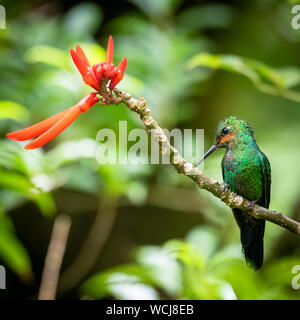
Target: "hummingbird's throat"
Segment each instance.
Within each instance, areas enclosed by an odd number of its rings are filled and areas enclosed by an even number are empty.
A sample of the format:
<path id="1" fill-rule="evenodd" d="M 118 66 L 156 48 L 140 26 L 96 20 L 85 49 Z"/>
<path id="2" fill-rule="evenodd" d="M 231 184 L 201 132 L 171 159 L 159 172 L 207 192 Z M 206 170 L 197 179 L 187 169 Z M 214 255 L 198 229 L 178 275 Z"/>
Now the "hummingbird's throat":
<path id="1" fill-rule="evenodd" d="M 231 144 L 230 143 L 235 141 L 236 135 L 236 134 L 237 133 L 234 132 L 230 133 L 225 136 L 220 138 L 218 145 L 222 146 L 227 144 L 227 143 Z"/>

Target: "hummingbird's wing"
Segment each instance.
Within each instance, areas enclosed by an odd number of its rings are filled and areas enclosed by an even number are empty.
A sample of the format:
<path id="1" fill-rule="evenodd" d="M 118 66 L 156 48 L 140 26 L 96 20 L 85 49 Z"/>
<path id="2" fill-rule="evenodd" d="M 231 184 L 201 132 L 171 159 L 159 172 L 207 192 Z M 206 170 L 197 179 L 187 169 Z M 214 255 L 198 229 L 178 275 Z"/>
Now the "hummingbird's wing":
<path id="1" fill-rule="evenodd" d="M 265 226 L 265 220 L 257 219 L 249 215 L 248 212 L 237 209 L 233 209 L 235 219 L 240 229 L 240 234 L 243 251 L 247 264 L 257 271 L 262 266 L 264 254 L 263 241 Z M 271 183 L 270 166 L 269 162 L 266 156 L 258 149 L 257 157 L 259 161 L 261 171 L 259 187 L 260 185 L 262 188 L 262 192 L 260 198 L 256 199 L 258 204 L 265 207 L 268 207 L 270 199 L 270 185 Z M 227 171 L 233 171 L 236 170 L 232 167 L 231 162 L 226 162 L 223 157 L 222 168 L 223 179 L 225 183 L 230 181 L 226 181 Z M 231 184 L 229 187 L 233 189 L 232 191 L 236 191 L 235 186 Z M 259 166 L 258 168 L 258 175 L 259 173 Z"/>
<path id="2" fill-rule="evenodd" d="M 271 169 L 270 164 L 267 157 L 266 157 L 264 153 L 260 152 L 261 154 L 260 162 L 261 166 L 261 170 L 263 186 L 263 197 L 257 202 L 261 205 L 266 208 L 270 207 L 269 206 L 270 200 L 271 177 Z"/>

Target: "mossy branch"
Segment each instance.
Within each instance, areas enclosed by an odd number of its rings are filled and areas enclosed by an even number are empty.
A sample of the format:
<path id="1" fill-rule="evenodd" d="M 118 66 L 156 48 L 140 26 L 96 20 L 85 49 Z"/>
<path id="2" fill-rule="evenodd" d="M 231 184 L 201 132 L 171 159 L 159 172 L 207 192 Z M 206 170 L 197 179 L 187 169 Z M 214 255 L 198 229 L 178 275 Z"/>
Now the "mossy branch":
<path id="1" fill-rule="evenodd" d="M 300 236 L 300 223 L 284 215 L 280 212 L 275 211 L 256 205 L 252 206 L 252 202 L 236 194 L 228 189 L 224 191 L 224 186 L 218 182 L 206 176 L 180 155 L 178 151 L 171 145 L 163 130 L 152 116 L 151 111 L 144 98 L 136 99 L 129 94 L 118 89 L 114 89 L 115 96 L 114 96 L 103 89 L 101 93 L 104 98 L 104 104 L 116 104 L 123 103 L 132 111 L 137 113 L 145 126 L 148 133 L 152 135 L 156 141 L 160 144 L 160 152 L 164 155 L 170 155 L 170 162 L 178 172 L 183 174 L 194 181 L 200 189 L 204 189 L 208 191 L 218 198 L 231 208 L 237 208 L 246 211 L 254 217 L 257 218 L 266 220 L 285 228 L 294 233 Z"/>

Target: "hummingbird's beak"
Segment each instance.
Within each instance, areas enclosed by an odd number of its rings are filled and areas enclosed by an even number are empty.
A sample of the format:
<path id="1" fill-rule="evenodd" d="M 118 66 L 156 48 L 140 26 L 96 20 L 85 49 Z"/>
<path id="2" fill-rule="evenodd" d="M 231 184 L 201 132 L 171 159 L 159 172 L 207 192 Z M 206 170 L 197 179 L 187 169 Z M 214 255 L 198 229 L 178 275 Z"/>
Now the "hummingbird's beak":
<path id="1" fill-rule="evenodd" d="M 195 167 L 199 166 L 199 164 L 203 162 L 206 158 L 216 150 L 218 149 L 218 145 L 216 144 L 212 146 L 205 154 L 196 164 Z"/>

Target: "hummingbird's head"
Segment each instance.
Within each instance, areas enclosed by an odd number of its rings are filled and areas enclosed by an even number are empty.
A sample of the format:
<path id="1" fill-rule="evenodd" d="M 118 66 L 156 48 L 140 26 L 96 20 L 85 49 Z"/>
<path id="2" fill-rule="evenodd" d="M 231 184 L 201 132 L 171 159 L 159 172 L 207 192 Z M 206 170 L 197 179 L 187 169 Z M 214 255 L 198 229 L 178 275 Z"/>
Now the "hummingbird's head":
<path id="1" fill-rule="evenodd" d="M 200 160 L 196 165 L 197 166 L 208 156 L 216 150 L 220 148 L 226 148 L 235 144 L 243 142 L 247 143 L 248 139 L 253 139 L 254 132 L 250 124 L 244 120 L 238 117 L 234 116 L 229 117 L 224 119 L 219 122 L 216 129 L 215 134 L 215 140 L 214 144 L 206 153 Z"/>
<path id="2" fill-rule="evenodd" d="M 216 129 L 215 134 L 215 141 L 214 145 L 218 148 L 226 147 L 233 144 L 244 141 L 242 139 L 248 140 L 247 137 L 253 137 L 254 132 L 250 124 L 244 120 L 238 117 L 234 116 L 229 117 L 224 119 L 219 122 Z"/>

